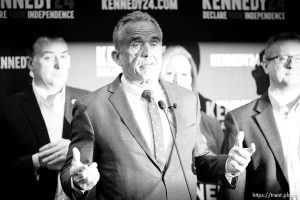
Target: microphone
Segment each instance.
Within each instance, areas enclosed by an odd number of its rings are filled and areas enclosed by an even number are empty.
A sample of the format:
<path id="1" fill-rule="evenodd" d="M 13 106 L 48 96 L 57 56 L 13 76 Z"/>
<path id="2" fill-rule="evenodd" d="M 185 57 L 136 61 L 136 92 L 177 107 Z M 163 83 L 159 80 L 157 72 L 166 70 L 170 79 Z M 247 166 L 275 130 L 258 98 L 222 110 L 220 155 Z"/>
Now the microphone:
<path id="1" fill-rule="evenodd" d="M 158 105 L 161 110 L 164 110 L 166 107 L 165 103 L 161 100 L 159 102 L 158 100 Z"/>
<path id="2" fill-rule="evenodd" d="M 160 108 L 160 109 L 164 110 L 167 106 L 165 104 L 161 99 L 158 103 L 158 104 Z M 167 109 L 172 110 L 177 108 L 177 104 L 175 103 L 174 103 L 171 105 L 167 107 L 169 108 Z"/>
<path id="3" fill-rule="evenodd" d="M 158 103 L 159 108 L 164 111 L 164 113 L 166 117 L 170 127 L 171 133 L 174 143 L 175 147 L 179 160 L 180 164 L 184 177 L 185 181 L 188 191 L 190 198 L 192 200 L 191 190 L 188 183 L 185 171 L 183 167 L 181 156 L 180 156 L 176 141 L 173 131 L 171 127 L 171 123 L 167 114 L 166 108 L 170 109 L 171 110 L 172 110 L 177 108 L 177 104 L 175 103 L 173 103 L 173 105 L 167 107 L 165 103 L 164 103 L 161 99 Z"/>
<path id="4" fill-rule="evenodd" d="M 178 108 L 177 107 L 177 104 L 175 103 L 173 103 L 173 105 L 167 107 L 171 110 L 174 109 Z"/>

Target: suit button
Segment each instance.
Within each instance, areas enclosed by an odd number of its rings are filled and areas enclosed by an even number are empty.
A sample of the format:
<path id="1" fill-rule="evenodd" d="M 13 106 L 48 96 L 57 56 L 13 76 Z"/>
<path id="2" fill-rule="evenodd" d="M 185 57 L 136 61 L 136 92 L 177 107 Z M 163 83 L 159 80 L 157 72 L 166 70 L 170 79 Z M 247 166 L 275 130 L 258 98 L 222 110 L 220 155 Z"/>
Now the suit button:
<path id="1" fill-rule="evenodd" d="M 166 184 L 167 180 L 167 177 L 165 175 L 164 177 L 164 181 Z"/>

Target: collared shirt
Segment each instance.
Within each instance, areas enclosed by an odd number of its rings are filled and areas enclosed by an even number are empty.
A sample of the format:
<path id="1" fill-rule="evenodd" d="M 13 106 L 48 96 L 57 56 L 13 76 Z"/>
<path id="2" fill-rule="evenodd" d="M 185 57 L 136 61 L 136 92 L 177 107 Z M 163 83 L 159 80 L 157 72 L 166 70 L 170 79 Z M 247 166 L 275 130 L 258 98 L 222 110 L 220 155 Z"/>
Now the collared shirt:
<path id="1" fill-rule="evenodd" d="M 142 85 L 133 84 L 126 79 L 124 75 L 121 78 L 121 83 L 124 90 L 129 103 L 131 109 L 138 125 L 147 144 L 152 153 L 154 153 L 154 149 L 152 132 L 151 123 L 150 117 L 147 108 L 147 102 L 142 96 L 143 91 L 147 89 L 151 90 L 153 92 L 153 96 L 156 103 L 160 100 L 167 102 L 167 98 L 164 92 L 159 83 L 150 85 L 146 84 Z M 163 131 L 164 141 L 164 146 L 166 153 L 169 144 L 171 140 L 171 130 L 169 126 L 168 121 L 163 111 L 159 109 L 159 113 L 161 118 Z M 72 189 L 81 195 L 85 191 L 76 188 L 72 179 L 71 184 Z M 75 196 L 74 192 L 72 196 Z"/>
<path id="2" fill-rule="evenodd" d="M 290 195 L 296 195 L 300 198 L 300 157 L 299 153 L 300 127 L 300 100 L 299 96 L 295 104 L 289 106 L 285 105 L 281 105 L 276 98 L 276 97 L 269 89 L 269 96 L 272 107 L 273 112 L 276 123 L 280 136 L 282 144 L 283 151 L 288 171 L 288 179 L 290 191 Z"/>
<path id="3" fill-rule="evenodd" d="M 143 86 L 131 83 L 126 79 L 124 74 L 121 79 L 121 82 L 123 86 L 125 93 L 130 105 L 130 107 L 133 112 L 135 119 L 138 119 L 137 122 L 139 126 L 145 140 L 152 153 L 154 152 L 153 138 L 152 134 L 151 123 L 150 117 L 147 108 L 147 103 L 145 99 L 141 96 L 144 90 L 148 89 L 152 91 L 154 99 L 156 103 L 160 100 L 167 102 L 167 98 L 165 93 L 159 84 L 160 83 L 149 85 L 143 85 Z M 163 130 L 164 138 L 164 147 L 166 152 L 172 136 L 171 130 L 166 117 L 163 111 L 159 109 L 159 113 L 161 118 Z M 226 170 L 225 177 L 230 184 L 235 184 L 236 178 L 241 173 L 237 173 L 233 175 L 227 172 L 227 168 Z M 227 160 L 224 167 L 226 168 L 227 164 Z M 205 136 L 202 135 L 205 139 L 206 140 Z"/>
<path id="4" fill-rule="evenodd" d="M 49 94 L 49 92 L 42 88 L 37 86 L 33 80 L 32 84 L 33 90 L 43 117 L 44 121 L 46 125 L 49 137 L 51 142 L 59 141 L 62 137 L 64 117 L 65 99 L 65 85 L 58 93 L 54 94 Z M 58 175 L 57 179 L 58 183 L 57 185 L 56 194 L 54 200 L 66 199 L 67 200 L 68 199 L 64 193 L 63 193 L 60 181 L 59 174 Z"/>
<path id="5" fill-rule="evenodd" d="M 144 90 L 148 89 L 152 91 L 154 99 L 157 104 L 159 100 L 161 100 L 167 103 L 167 99 L 166 95 L 161 87 L 158 82 L 153 84 L 146 84 L 142 86 L 137 84 L 133 84 L 126 79 L 123 74 L 121 81 L 123 87 L 131 109 L 137 122 L 139 126 L 143 136 L 149 148 L 153 154 L 154 150 L 153 139 L 151 126 L 151 122 L 149 114 L 147 108 L 147 104 L 146 100 L 141 96 Z M 167 119 L 163 111 L 159 108 L 160 119 L 161 117 L 163 131 L 164 141 L 164 147 L 166 152 L 172 136 L 169 124 Z"/>
<path id="6" fill-rule="evenodd" d="M 59 140 L 62 138 L 63 125 L 65 100 L 65 87 L 62 88 L 58 93 L 54 94 L 50 94 L 45 90 L 42 88 L 37 86 L 33 80 L 32 87 L 33 85 L 33 90 L 40 108 L 43 117 L 47 128 L 50 140 L 52 142 Z"/>

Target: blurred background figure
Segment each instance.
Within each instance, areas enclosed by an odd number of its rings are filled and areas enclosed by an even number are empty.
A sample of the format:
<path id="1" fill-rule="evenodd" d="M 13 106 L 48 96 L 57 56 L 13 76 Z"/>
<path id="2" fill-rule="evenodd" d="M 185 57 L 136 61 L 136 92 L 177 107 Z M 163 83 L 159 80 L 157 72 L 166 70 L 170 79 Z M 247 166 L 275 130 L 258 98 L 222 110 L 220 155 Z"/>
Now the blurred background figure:
<path id="1" fill-rule="evenodd" d="M 75 100 L 80 98 L 89 92 L 87 91 L 66 86 L 66 82 L 68 78 L 68 71 L 70 67 L 70 57 L 67 43 L 62 37 L 50 36 L 37 37 L 32 47 L 30 55 L 27 60 L 27 64 L 32 78 L 32 84 L 28 85 L 27 89 L 5 98 L 0 103 L 0 122 L 2 143 L 0 149 L 2 153 L 0 169 L 2 173 L 2 178 L 6 183 L 1 185 L 2 190 L 9 195 L 8 199 L 13 200 L 27 199 L 34 200 L 68 200 L 62 189 L 59 178 L 59 171 L 64 163 L 70 142 L 71 130 L 70 124 L 72 117 L 73 104 Z"/>
<path id="2" fill-rule="evenodd" d="M 255 65 L 255 69 L 252 71 L 252 75 L 255 80 L 256 85 L 257 89 L 257 93 L 258 95 L 262 95 L 266 92 L 268 88 L 270 83 L 269 82 L 269 78 L 268 74 L 266 74 L 263 68 L 263 64 L 262 66 L 264 54 L 264 50 L 262 50 L 259 54 L 259 62 Z"/>
<path id="3" fill-rule="evenodd" d="M 227 153 L 234 144 L 234 138 L 239 130 L 245 131 L 244 147 L 249 146 L 249 143 L 255 142 L 257 150 L 253 155 L 251 161 L 244 172 L 241 173 L 235 189 L 234 190 L 225 188 L 220 188 L 220 197 L 225 200 L 236 200 L 264 198 L 277 199 L 291 199 L 295 200 L 300 198 L 300 126 L 299 128 L 300 114 L 300 34 L 293 32 L 284 32 L 274 34 L 267 40 L 261 66 L 264 71 L 259 77 L 260 83 L 264 84 L 264 93 L 258 98 L 250 102 L 227 113 L 225 120 L 226 129 L 225 130 L 224 149 L 221 153 Z M 262 91 L 258 88 L 258 95 Z M 262 76 L 266 77 L 262 82 Z M 268 80 L 268 85 L 264 82 Z"/>
<path id="4" fill-rule="evenodd" d="M 168 46 L 163 55 L 163 66 L 160 75 L 160 77 L 166 80 L 177 84 L 188 89 L 192 90 L 196 92 L 200 95 L 197 89 L 197 69 L 194 61 L 192 57 L 188 51 L 182 46 Z M 201 131 L 204 135 L 207 142 L 207 145 L 213 153 L 219 154 L 220 152 L 224 137 L 224 135 L 219 122 L 216 118 L 208 115 L 203 111 L 201 106 L 201 123 L 200 125 Z M 197 193 L 198 199 L 216 199 L 217 195 L 218 185 L 204 184 L 200 183 Z M 201 101 L 201 105 L 204 103 Z"/>
<path id="5" fill-rule="evenodd" d="M 223 106 L 217 104 L 212 100 L 202 95 L 199 91 L 199 87 L 198 74 L 200 71 L 200 57 L 199 46 L 194 44 L 187 43 L 183 45 L 169 45 L 168 50 L 164 54 L 164 65 L 171 66 L 171 68 L 167 67 L 163 67 L 162 74 L 166 74 L 165 79 L 171 82 L 175 81 L 180 85 L 188 88 L 193 90 L 198 93 L 200 101 L 201 107 L 201 111 L 205 112 L 206 114 L 219 120 L 221 128 L 224 129 L 224 123 L 225 115 L 228 110 Z M 192 66 L 190 74 L 187 78 L 186 73 L 178 73 L 182 76 L 175 77 L 175 73 L 172 73 L 173 68 L 177 68 L 176 65 L 180 66 L 179 62 L 186 65 Z M 185 72 L 189 71 L 189 69 L 179 67 L 179 70 Z M 172 57 L 175 55 L 181 55 L 178 59 Z M 199 60 L 197 65 L 194 56 Z M 168 74 L 167 75 L 165 69 L 169 69 Z"/>
<path id="6" fill-rule="evenodd" d="M 180 46 L 169 46 L 165 51 L 163 55 L 163 66 L 160 75 L 160 77 L 170 82 L 176 83 L 176 84 L 186 88 L 194 91 L 200 95 L 197 89 L 197 70 L 195 65 L 193 59 L 189 53 L 184 47 Z M 202 119 L 201 124 L 201 130 L 205 136 L 208 143 L 208 147 L 209 147 L 211 151 L 217 154 L 219 153 L 222 145 L 223 139 L 223 133 L 220 127 L 218 120 L 212 116 L 207 115 L 202 109 L 201 112 Z"/>
<path id="7" fill-rule="evenodd" d="M 269 76 L 264 70 L 263 65 L 263 61 L 265 52 L 264 48 L 263 50 L 259 52 L 259 59 L 255 66 L 254 70 L 250 73 L 255 80 L 256 86 L 256 93 L 261 96 L 262 95 L 267 91 L 270 84 Z M 245 186 L 246 176 L 246 172 L 244 172 L 240 174 L 238 183 L 236 186 L 235 190 L 228 190 L 227 188 L 221 187 L 219 193 L 219 199 L 221 200 L 225 199 L 236 200 L 244 199 Z M 229 151 L 228 143 L 227 138 L 231 133 L 230 134 L 230 129 L 225 129 L 224 132 L 224 140 L 223 145 L 221 151 L 221 153 L 225 153 Z"/>

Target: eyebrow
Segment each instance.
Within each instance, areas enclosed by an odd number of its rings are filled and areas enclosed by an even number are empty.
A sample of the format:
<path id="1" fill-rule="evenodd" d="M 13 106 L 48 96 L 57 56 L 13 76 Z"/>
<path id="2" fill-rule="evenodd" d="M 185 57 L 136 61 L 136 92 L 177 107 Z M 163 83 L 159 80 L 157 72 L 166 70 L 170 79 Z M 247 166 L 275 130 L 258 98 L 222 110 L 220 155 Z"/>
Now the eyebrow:
<path id="1" fill-rule="evenodd" d="M 151 40 L 157 40 L 161 42 L 161 38 L 158 36 L 154 36 L 156 37 L 152 37 Z"/>
<path id="2" fill-rule="evenodd" d="M 137 42 L 135 41 L 139 42 L 143 41 L 141 37 L 135 37 L 131 39 L 130 42 L 130 43 L 135 42 Z M 150 40 L 151 41 L 157 41 L 161 42 L 161 38 L 157 36 L 153 36 L 155 37 L 151 37 Z"/>
<path id="3" fill-rule="evenodd" d="M 49 54 L 47 53 L 53 54 L 55 52 L 51 51 L 45 51 L 38 53 L 41 54 Z M 62 52 L 60 53 L 63 54 L 64 54 L 69 52 L 70 51 L 66 50 Z"/>
<path id="4" fill-rule="evenodd" d="M 131 38 L 130 42 L 141 41 L 141 37 L 133 37 L 135 38 Z"/>

